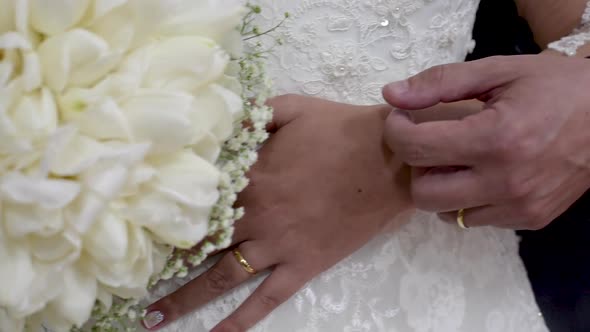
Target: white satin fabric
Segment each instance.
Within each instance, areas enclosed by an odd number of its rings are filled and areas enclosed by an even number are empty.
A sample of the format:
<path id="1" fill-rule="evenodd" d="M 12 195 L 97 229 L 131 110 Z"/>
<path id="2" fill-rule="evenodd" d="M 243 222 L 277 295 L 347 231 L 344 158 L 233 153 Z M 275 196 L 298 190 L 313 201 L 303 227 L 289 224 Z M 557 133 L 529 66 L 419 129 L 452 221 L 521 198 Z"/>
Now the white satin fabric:
<path id="1" fill-rule="evenodd" d="M 512 231 L 486 228 L 463 231 L 454 225 L 448 225 L 425 213 L 418 213 L 408 225 L 396 232 L 381 235 L 350 257 L 315 279 L 251 331 L 304 332 L 327 331 L 364 332 L 372 331 L 395 332 L 536 332 L 547 331 L 534 299 L 528 279 L 518 254 L 518 238 Z M 461 61 L 474 45 L 471 36 L 478 0 L 257 0 L 262 7 L 265 19 L 260 21 L 261 28 L 273 26 L 287 10 L 292 17 L 278 30 L 286 43 L 275 48 L 274 55 L 268 59 L 278 93 L 301 93 L 349 103 L 366 104 L 382 102 L 380 90 L 385 83 L 407 77 L 433 65 Z M 165 331 L 207 331 L 229 314 L 251 293 L 265 276 L 260 276 L 165 329 Z M 179 287 L 180 281 L 163 285 L 153 294 L 155 299 Z M 191 278 L 200 273 L 201 269 L 192 273 Z"/>

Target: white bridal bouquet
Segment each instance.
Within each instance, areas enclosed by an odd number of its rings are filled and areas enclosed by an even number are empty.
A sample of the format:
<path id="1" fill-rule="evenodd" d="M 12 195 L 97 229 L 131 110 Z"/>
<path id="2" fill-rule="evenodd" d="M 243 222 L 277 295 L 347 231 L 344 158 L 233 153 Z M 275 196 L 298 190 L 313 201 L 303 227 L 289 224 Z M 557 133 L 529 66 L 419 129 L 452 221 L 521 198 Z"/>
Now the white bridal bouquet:
<path id="1" fill-rule="evenodd" d="M 142 314 L 136 306 L 158 280 L 185 276 L 189 267 L 200 264 L 208 254 L 229 244 L 235 222 L 244 212 L 233 208 L 237 193 L 247 185 L 245 173 L 256 160 L 256 148 L 267 136 L 264 128 L 271 116 L 271 109 L 262 105 L 269 89 L 261 58 L 262 51 L 243 51 L 243 40 L 262 34 L 247 25 L 260 8 L 219 0 L 0 0 L 0 332 L 37 331 L 43 327 L 56 332 L 75 330 L 112 331 L 128 328 Z"/>

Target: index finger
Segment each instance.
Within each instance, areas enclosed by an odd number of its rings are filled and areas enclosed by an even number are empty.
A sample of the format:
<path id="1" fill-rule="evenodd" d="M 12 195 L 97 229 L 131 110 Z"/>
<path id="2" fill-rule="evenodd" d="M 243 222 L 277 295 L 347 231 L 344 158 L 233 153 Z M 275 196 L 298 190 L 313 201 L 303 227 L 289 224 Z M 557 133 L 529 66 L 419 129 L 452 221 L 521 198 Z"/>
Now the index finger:
<path id="1" fill-rule="evenodd" d="M 404 111 L 396 110 L 387 117 L 385 128 L 385 141 L 399 159 L 411 166 L 418 167 L 455 166 L 474 166 L 489 149 L 489 143 L 493 126 L 490 117 L 493 117 L 493 113 L 484 111 L 459 120 L 447 120 L 418 123 L 414 123 Z"/>
<path id="2" fill-rule="evenodd" d="M 506 85 L 520 76 L 523 70 L 527 70 L 530 56 L 516 56 L 493 57 L 469 62 L 448 64 L 432 67 L 406 80 L 392 83 L 384 87 L 383 94 L 386 101 L 393 106 L 408 109 L 419 109 L 432 106 L 442 102 L 450 102 L 471 99 L 479 99 L 498 88 Z"/>

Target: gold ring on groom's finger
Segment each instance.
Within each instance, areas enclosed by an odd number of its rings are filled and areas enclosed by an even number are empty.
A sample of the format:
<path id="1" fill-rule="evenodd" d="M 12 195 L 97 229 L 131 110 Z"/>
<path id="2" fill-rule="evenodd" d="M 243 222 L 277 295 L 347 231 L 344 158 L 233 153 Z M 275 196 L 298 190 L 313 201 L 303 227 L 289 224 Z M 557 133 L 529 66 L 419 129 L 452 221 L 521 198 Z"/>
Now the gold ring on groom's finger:
<path id="1" fill-rule="evenodd" d="M 460 209 L 457 213 L 457 223 L 460 228 L 465 230 L 469 228 L 469 227 L 466 226 L 464 222 L 465 216 L 465 209 Z"/>
<path id="2" fill-rule="evenodd" d="M 251 266 L 238 249 L 233 249 L 233 254 L 236 259 L 246 272 L 253 275 L 257 274 L 257 271 Z"/>

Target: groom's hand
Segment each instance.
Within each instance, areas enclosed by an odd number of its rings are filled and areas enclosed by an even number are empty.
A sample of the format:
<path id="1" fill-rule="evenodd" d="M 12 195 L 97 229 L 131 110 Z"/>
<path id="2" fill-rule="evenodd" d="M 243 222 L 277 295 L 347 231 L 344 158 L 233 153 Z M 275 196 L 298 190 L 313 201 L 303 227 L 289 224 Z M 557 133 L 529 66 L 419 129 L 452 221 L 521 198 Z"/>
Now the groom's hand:
<path id="1" fill-rule="evenodd" d="M 470 226 L 492 225 L 517 229 L 541 229 L 562 213 L 590 187 L 590 60 L 568 58 L 550 55 L 497 57 L 468 63 L 447 65 L 435 67 L 405 81 L 389 84 L 383 91 L 388 102 L 399 109 L 416 110 L 437 104 L 474 98 L 485 102 L 482 111 L 460 120 L 439 121 L 416 124 L 407 115 L 415 111 L 395 111 L 387 118 L 386 139 L 398 157 L 413 167 L 412 196 L 418 208 L 438 212 L 448 222 L 456 222 L 458 209 L 465 209 L 465 225 Z"/>
<path id="2" fill-rule="evenodd" d="M 246 216 L 236 224 L 233 247 L 238 249 L 254 269 L 261 272 L 272 268 L 270 275 L 254 293 L 232 314 L 212 331 L 245 331 L 287 300 L 308 281 L 355 251 L 390 224 L 395 216 L 410 208 L 408 176 L 399 176 L 402 165 L 383 144 L 384 121 L 391 109 L 388 105 L 365 107 L 340 104 L 313 98 L 292 95 L 275 98 L 271 103 L 275 110 L 275 118 L 271 127 L 272 136 L 260 151 L 259 161 L 250 172 L 251 185 L 239 196 L 239 203 L 246 208 Z M 164 320 L 155 327 L 160 328 L 229 291 L 252 277 L 237 261 L 230 250 L 215 266 L 179 290 L 149 307 L 148 312 L 160 312 Z"/>

